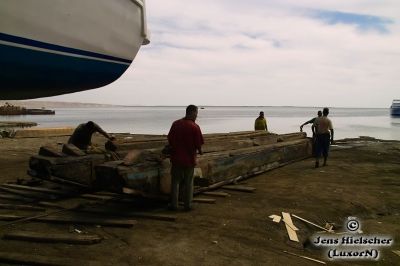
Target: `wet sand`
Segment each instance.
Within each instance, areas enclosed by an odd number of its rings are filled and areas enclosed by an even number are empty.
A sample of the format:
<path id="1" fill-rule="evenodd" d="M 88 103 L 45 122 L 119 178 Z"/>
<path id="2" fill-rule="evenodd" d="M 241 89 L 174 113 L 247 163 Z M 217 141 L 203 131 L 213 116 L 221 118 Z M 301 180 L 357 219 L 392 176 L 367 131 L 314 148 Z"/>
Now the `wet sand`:
<path id="1" fill-rule="evenodd" d="M 33 243 L 11 240 L 0 240 L 0 250 L 4 252 L 24 253 L 87 260 L 101 261 L 98 265 L 109 263 L 116 265 L 316 265 L 318 264 L 283 252 L 287 251 L 325 261 L 330 265 L 376 265 L 376 262 L 360 261 L 329 261 L 324 256 L 324 251 L 311 246 L 308 240 L 318 229 L 298 220 L 292 219 L 298 229 L 299 243 L 289 241 L 284 224 L 273 223 L 268 216 L 272 214 L 279 214 L 283 211 L 295 214 L 322 226 L 328 221 L 341 227 L 348 216 L 356 216 L 361 220 L 363 233 L 391 235 L 396 241 L 391 247 L 383 248 L 379 265 L 400 265 L 400 257 L 390 251 L 400 249 L 400 142 L 380 141 L 367 139 L 337 142 L 339 146 L 333 148 L 327 166 L 315 169 L 313 158 L 297 162 L 246 180 L 246 186 L 256 187 L 255 193 L 227 191 L 231 196 L 226 198 L 216 198 L 216 204 L 194 204 L 195 209 L 191 212 L 175 212 L 178 218 L 176 222 L 168 222 L 138 219 L 138 224 L 130 229 L 73 225 L 57 225 L 32 222 L 19 224 L 12 227 L 0 228 L 2 233 L 12 230 L 23 230 L 67 233 L 74 227 L 82 231 L 101 235 L 105 238 L 101 243 L 92 245 L 80 245 Z M 37 153 L 40 146 L 49 143 L 66 142 L 67 137 L 0 139 L 1 183 L 21 178 L 29 178 L 27 173 L 29 156 Z M 104 137 L 95 137 L 94 142 L 100 144 L 104 143 Z M 11 213 L 11 210 L 0 210 L 1 214 Z"/>

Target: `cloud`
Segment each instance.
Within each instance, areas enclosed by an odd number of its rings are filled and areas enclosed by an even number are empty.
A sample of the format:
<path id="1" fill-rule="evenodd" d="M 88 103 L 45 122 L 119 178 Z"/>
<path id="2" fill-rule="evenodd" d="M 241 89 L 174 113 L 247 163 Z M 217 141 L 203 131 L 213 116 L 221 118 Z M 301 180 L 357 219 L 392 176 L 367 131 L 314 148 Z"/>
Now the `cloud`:
<path id="1" fill-rule="evenodd" d="M 350 0 L 346 1 L 276 0 L 250 0 L 246 1 L 228 0 L 181 1 L 171 0 L 167 1 L 147 1 L 148 19 L 152 44 L 142 47 L 132 65 L 120 80 L 104 88 L 56 98 L 62 100 L 147 105 L 185 105 L 189 102 L 201 105 L 273 105 L 386 107 L 393 98 L 398 98 L 400 59 L 400 39 L 399 16 L 400 2 L 396 1 Z"/>

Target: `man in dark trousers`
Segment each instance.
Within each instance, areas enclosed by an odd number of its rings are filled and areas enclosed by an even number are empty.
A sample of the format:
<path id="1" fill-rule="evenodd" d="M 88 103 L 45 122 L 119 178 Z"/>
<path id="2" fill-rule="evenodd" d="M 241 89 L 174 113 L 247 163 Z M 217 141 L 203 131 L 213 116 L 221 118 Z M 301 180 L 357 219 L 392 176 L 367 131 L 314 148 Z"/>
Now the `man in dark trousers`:
<path id="1" fill-rule="evenodd" d="M 183 193 L 184 209 L 187 211 L 191 210 L 192 206 L 193 192 L 193 180 L 194 168 L 196 164 L 196 153 L 202 154 L 201 146 L 204 144 L 202 133 L 200 127 L 195 123 L 198 113 L 198 107 L 194 105 L 189 105 L 186 109 L 186 113 L 185 117 L 174 122 L 172 125 L 168 135 L 168 141 L 171 148 L 171 161 L 172 165 L 171 170 L 171 203 L 170 208 L 173 210 L 178 210 L 178 204 L 179 194 L 180 188 Z M 183 189 L 179 186 L 183 185 Z"/>
<path id="2" fill-rule="evenodd" d="M 316 153 L 315 155 L 316 159 L 315 164 L 315 168 L 319 168 L 319 158 L 322 154 L 324 158 L 324 162 L 323 165 L 325 166 L 327 161 L 329 150 L 329 146 L 334 143 L 333 142 L 334 132 L 331 120 L 327 117 L 329 113 L 329 109 L 324 107 L 323 111 L 323 115 L 322 117 L 318 117 L 314 122 L 313 126 L 315 127 L 316 139 Z"/>
<path id="3" fill-rule="evenodd" d="M 98 132 L 110 140 L 114 140 L 115 138 L 111 136 L 95 123 L 92 121 L 88 121 L 87 123 L 83 123 L 79 125 L 78 126 L 74 131 L 70 138 L 69 137 L 68 143 L 75 145 L 77 147 L 82 150 L 86 151 L 91 145 L 91 140 L 93 133 Z"/>

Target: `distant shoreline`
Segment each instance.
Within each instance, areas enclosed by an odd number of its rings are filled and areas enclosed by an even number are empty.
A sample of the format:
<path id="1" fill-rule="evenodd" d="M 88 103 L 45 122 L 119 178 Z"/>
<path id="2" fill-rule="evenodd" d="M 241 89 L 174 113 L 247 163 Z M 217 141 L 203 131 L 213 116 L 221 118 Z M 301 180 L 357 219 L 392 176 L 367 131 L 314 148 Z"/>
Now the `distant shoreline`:
<path id="1" fill-rule="evenodd" d="M 176 107 L 183 108 L 187 105 L 123 105 L 107 104 L 91 103 L 71 102 L 49 101 L 22 100 L 21 101 L 15 100 L 11 100 L 13 101 L 0 101 L 0 105 L 3 105 L 7 102 L 10 104 L 27 108 L 43 108 L 41 107 L 50 108 L 123 108 L 140 107 L 171 108 Z M 320 109 L 324 106 L 271 106 L 249 105 L 204 105 L 198 104 L 198 106 L 205 109 L 208 108 L 214 108 L 218 107 L 225 108 L 234 108 L 238 107 L 255 108 L 310 108 Z M 389 107 L 330 107 L 328 108 L 335 109 L 389 109 Z"/>

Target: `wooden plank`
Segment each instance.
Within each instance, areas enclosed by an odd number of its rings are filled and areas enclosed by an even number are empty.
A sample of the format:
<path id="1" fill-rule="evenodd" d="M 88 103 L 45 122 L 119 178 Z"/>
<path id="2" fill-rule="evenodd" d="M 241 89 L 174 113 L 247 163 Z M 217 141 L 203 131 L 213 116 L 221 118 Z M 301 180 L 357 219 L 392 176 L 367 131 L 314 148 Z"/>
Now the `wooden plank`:
<path id="1" fill-rule="evenodd" d="M 130 217 L 141 218 L 154 220 L 169 221 L 176 221 L 176 216 L 171 215 L 157 214 L 147 213 L 133 212 L 129 212 L 126 214 Z"/>
<path id="2" fill-rule="evenodd" d="M 239 181 L 243 179 L 245 177 L 241 176 L 237 176 L 239 177 L 236 177 L 221 181 L 213 184 L 207 187 L 202 187 L 194 191 L 194 195 L 197 195 L 204 192 L 216 189 L 221 187 L 225 185 L 231 184 L 231 183 Z"/>
<path id="3" fill-rule="evenodd" d="M 77 211 L 82 212 L 88 212 L 93 213 L 110 215 L 114 216 L 127 217 L 141 218 L 153 220 L 168 221 L 176 221 L 177 217 L 172 215 L 159 214 L 153 213 L 136 212 L 128 211 L 129 212 L 120 211 L 105 209 L 94 209 L 84 208 L 82 209 L 77 209 Z"/>
<path id="4" fill-rule="evenodd" d="M 74 192 L 70 191 L 64 191 L 60 190 L 52 189 L 41 187 L 36 187 L 28 186 L 13 184 L 2 184 L 1 186 L 3 187 L 20 190 L 30 191 L 34 192 L 51 194 L 63 196 L 72 196 Z"/>
<path id="5" fill-rule="evenodd" d="M 93 234 L 75 234 L 67 233 L 69 234 L 61 233 L 50 233 L 52 234 L 46 233 L 33 232 L 21 231 L 15 231 L 13 232 L 5 233 L 3 237 L 4 239 L 13 240 L 17 240 L 39 242 L 56 243 L 79 244 L 92 244 L 99 243 L 103 239 L 101 236 Z"/>
<path id="6" fill-rule="evenodd" d="M 29 205 L 25 205 L 9 204 L 0 203 L 0 209 L 4 209 L 19 210 L 37 211 L 45 211 L 45 208 L 38 207 Z"/>
<path id="7" fill-rule="evenodd" d="M 62 209 L 66 209 L 64 207 L 56 203 L 49 202 L 43 201 L 39 201 L 38 203 L 37 201 L 37 205 L 47 207 Z"/>
<path id="8" fill-rule="evenodd" d="M 63 207 L 55 203 L 52 203 L 44 201 L 40 201 L 30 198 L 23 197 L 15 195 L 0 194 L 0 199 L 3 199 L 13 201 L 19 201 L 25 203 L 34 203 L 40 206 L 48 207 L 63 208 Z"/>
<path id="9" fill-rule="evenodd" d="M 202 194 L 211 196 L 222 197 L 226 197 L 230 196 L 230 194 L 225 192 L 209 191 L 205 191 L 207 192 L 203 192 Z"/>
<path id="10" fill-rule="evenodd" d="M 211 198 L 193 198 L 192 202 L 200 203 L 215 204 L 216 202 L 216 200 Z"/>
<path id="11" fill-rule="evenodd" d="M 134 220 L 127 220 L 107 219 L 91 217 L 78 216 L 70 217 L 72 216 L 67 217 L 55 216 L 50 217 L 49 215 L 44 217 L 38 217 L 31 220 L 40 222 L 59 223 L 64 223 L 68 224 L 70 223 L 83 224 L 100 225 L 104 226 L 125 227 L 131 227 L 138 222 Z M 0 220 L 7 221 L 13 221 L 31 217 L 12 215 L 0 214 Z"/>
<path id="12" fill-rule="evenodd" d="M 97 195 L 108 196 L 110 196 L 117 197 L 121 195 L 122 194 L 112 192 L 104 191 L 98 191 L 94 193 Z"/>
<path id="13" fill-rule="evenodd" d="M 98 200 L 110 200 L 115 198 L 116 197 L 105 195 L 88 194 L 83 194 L 78 196 L 85 199 Z"/>
<path id="14" fill-rule="evenodd" d="M 57 196 L 53 195 L 49 195 L 35 192 L 30 192 L 12 189 L 0 186 L 0 190 L 8 193 L 18 195 L 24 197 L 35 199 L 41 199 L 52 200 L 57 199 Z"/>
<path id="15" fill-rule="evenodd" d="M 10 222 L 4 224 L 0 224 L 0 227 L 6 227 L 4 226 L 14 225 L 18 223 L 27 222 L 27 221 L 36 220 L 39 218 L 45 217 L 47 216 L 56 214 L 70 210 L 78 208 L 81 205 L 74 205 L 73 207 L 67 208 L 63 208 L 63 209 L 45 213 L 33 216 L 24 217 L 20 219 L 14 220 L 13 220 Z"/>
<path id="16" fill-rule="evenodd" d="M 73 186 L 86 190 L 86 189 L 90 189 L 90 187 L 82 183 L 77 182 L 69 180 L 68 180 L 54 176 L 51 176 L 51 178 L 47 179 L 46 180 L 57 183 L 61 183 L 60 184 Z"/>
<path id="17" fill-rule="evenodd" d="M 107 266 L 111 266 L 112 264 L 102 261 L 84 260 L 75 258 L 67 257 L 61 257 L 59 256 L 55 257 L 39 255 L 35 254 L 31 254 L 24 252 L 25 253 L 3 252 L 0 251 L 0 263 L 10 263 L 20 265 L 29 265 L 56 266 L 54 265 L 61 266 L 81 265 L 90 266 L 98 266 L 102 265 Z"/>
<path id="18" fill-rule="evenodd" d="M 24 197 L 16 195 L 2 194 L 0 194 L 0 199 L 3 199 L 13 201 L 19 201 L 27 203 L 35 202 L 35 200 L 31 198 Z"/>
<path id="19" fill-rule="evenodd" d="M 226 185 L 221 188 L 229 190 L 244 192 L 247 192 L 251 193 L 255 191 L 257 189 L 253 187 L 244 186 L 234 185 Z"/>
<path id="20" fill-rule="evenodd" d="M 292 216 L 302 221 L 312 225 L 318 228 L 331 233 L 335 231 L 332 230 L 330 230 L 328 229 L 323 227 L 309 221 L 296 215 L 292 214 Z"/>
<path id="21" fill-rule="evenodd" d="M 282 217 L 277 215 L 273 215 L 275 214 L 269 216 L 269 218 L 271 218 L 273 222 L 278 223 L 280 222 Z"/>
<path id="22" fill-rule="evenodd" d="M 297 235 L 296 230 L 298 230 L 293 224 L 292 220 L 289 213 L 283 212 L 282 213 L 283 221 L 284 221 L 288 234 L 290 240 L 297 242 L 299 242 Z"/>

